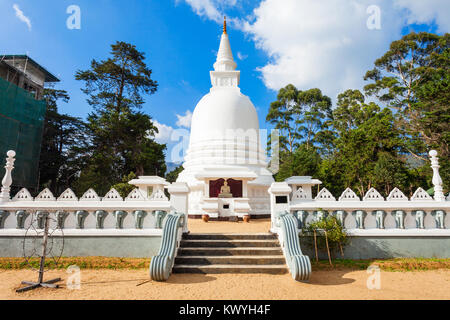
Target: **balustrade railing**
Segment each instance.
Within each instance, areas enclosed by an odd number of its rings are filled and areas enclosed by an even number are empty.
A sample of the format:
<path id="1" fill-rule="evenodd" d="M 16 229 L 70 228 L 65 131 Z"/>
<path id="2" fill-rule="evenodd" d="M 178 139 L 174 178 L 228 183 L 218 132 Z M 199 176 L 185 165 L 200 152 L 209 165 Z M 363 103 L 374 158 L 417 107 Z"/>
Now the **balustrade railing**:
<path id="1" fill-rule="evenodd" d="M 2 182 L 2 187 L 0 195 L 0 235 L 22 235 L 30 224 L 33 216 L 51 215 L 57 223 L 59 228 L 64 230 L 64 234 L 83 235 L 109 235 L 122 234 L 131 235 L 162 234 L 163 221 L 169 212 L 175 210 L 182 212 L 186 211 L 185 204 L 189 189 L 185 186 L 178 183 L 170 184 L 160 177 L 142 177 L 134 180 L 138 186 L 124 198 L 113 188 L 101 197 L 92 189 L 88 189 L 79 199 L 71 189 L 67 189 L 57 197 L 47 188 L 43 190 L 35 197 L 24 187 L 11 198 L 10 187 L 12 183 L 11 173 L 14 168 L 14 151 L 9 151 L 7 155 L 6 172 Z M 168 190 L 169 194 L 174 193 L 173 199 L 169 199 L 164 192 L 165 185 Z M 149 196 L 143 191 L 154 190 Z M 188 231 L 185 223 L 184 232 Z"/>
<path id="2" fill-rule="evenodd" d="M 295 191 L 286 183 L 273 183 L 269 191 L 271 197 L 272 231 L 279 232 L 274 222 L 277 212 L 285 210 L 292 213 L 297 219 L 299 228 L 313 220 L 321 219 L 329 215 L 334 215 L 346 229 L 350 235 L 405 235 L 450 236 L 450 195 L 444 196 L 442 185 L 442 180 L 439 174 L 439 166 L 436 151 L 430 151 L 431 163 L 433 170 L 434 198 L 422 188 L 418 188 L 409 199 L 398 187 L 393 189 L 385 199 L 375 188 L 369 189 L 361 199 L 354 191 L 348 188 L 336 199 L 326 188 L 322 188 L 314 199 L 300 187 Z M 281 197 L 285 197 L 287 201 L 276 202 Z"/>

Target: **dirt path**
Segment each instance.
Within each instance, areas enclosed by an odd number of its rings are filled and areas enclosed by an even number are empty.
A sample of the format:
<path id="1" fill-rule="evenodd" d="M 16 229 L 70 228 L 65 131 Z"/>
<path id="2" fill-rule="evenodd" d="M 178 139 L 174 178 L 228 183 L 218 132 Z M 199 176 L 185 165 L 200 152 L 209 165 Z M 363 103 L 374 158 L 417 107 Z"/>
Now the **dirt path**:
<path id="1" fill-rule="evenodd" d="M 212 275 L 173 274 L 167 282 L 149 282 L 148 269 L 128 270 L 81 270 L 81 288 L 77 290 L 67 289 L 67 280 L 71 275 L 62 270 L 56 270 L 46 273 L 45 280 L 59 277 L 63 279 L 60 289 L 40 289 L 19 294 L 15 292 L 22 280 L 36 280 L 37 273 L 27 270 L 0 270 L 0 299 L 167 299 L 171 300 L 184 299 L 196 299 L 200 300 L 217 299 L 233 300 L 284 299 L 450 299 L 450 270 L 411 272 L 381 272 L 380 290 L 369 290 L 366 283 L 370 275 L 365 271 L 314 271 L 310 283 L 295 282 L 290 275 L 229 274 Z M 206 223 L 201 220 L 189 219 L 189 227 L 192 233 L 267 233 L 271 225 L 269 219 L 253 220 L 249 223 L 239 222 L 211 222 Z"/>
<path id="2" fill-rule="evenodd" d="M 450 299 L 450 270 L 446 270 L 415 272 L 381 272 L 381 290 L 369 290 L 365 284 L 369 275 L 364 271 L 314 271 L 310 284 L 296 282 L 288 275 L 238 275 L 234 274 L 212 275 L 194 275 L 178 274 L 172 275 L 168 282 L 147 282 L 139 286 L 136 285 L 148 280 L 148 270 L 141 270 L 81 270 L 81 288 L 77 290 L 69 290 L 66 286 L 66 281 L 70 275 L 63 271 L 51 271 L 46 274 L 46 279 L 57 277 L 63 278 L 61 289 L 40 289 L 20 294 L 14 293 L 22 280 L 33 280 L 37 277 L 36 273 L 27 270 L 15 271 L 0 271 L 0 299 L 168 299 L 172 300 L 183 299 L 224 299 L 228 300 L 237 299 L 280 299 L 435 299 Z"/>
<path id="3" fill-rule="evenodd" d="M 213 221 L 205 222 L 201 219 L 188 219 L 188 226 L 191 233 L 265 233 L 269 232 L 270 226 L 270 219 L 252 219 L 249 223 L 241 221 L 237 222 L 219 221 Z"/>

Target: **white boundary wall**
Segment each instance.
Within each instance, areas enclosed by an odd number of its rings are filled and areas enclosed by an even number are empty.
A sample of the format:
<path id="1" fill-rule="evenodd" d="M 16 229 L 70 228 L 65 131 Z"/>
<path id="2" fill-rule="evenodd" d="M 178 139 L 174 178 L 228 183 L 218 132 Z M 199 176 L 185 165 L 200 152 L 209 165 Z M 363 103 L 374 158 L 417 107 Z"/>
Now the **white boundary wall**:
<path id="1" fill-rule="evenodd" d="M 26 188 L 21 189 L 14 197 L 10 198 L 10 186 L 12 182 L 11 173 L 13 169 L 15 152 L 9 150 L 5 168 L 6 172 L 2 182 L 2 187 L 0 195 L 0 237 L 12 237 L 23 236 L 31 222 L 33 215 L 49 214 L 56 221 L 62 221 L 64 236 L 98 237 L 125 236 L 129 237 L 142 236 L 161 236 L 164 217 L 170 211 L 186 212 L 187 206 L 187 195 L 190 189 L 183 183 L 176 183 L 170 184 L 160 177 L 144 177 L 146 181 L 150 180 L 155 182 L 147 184 L 153 191 L 151 195 L 144 194 L 141 188 L 135 188 L 124 200 L 115 189 L 111 189 L 104 197 L 99 197 L 95 190 L 89 188 L 79 200 L 71 189 L 65 190 L 57 199 L 48 188 L 43 189 L 34 199 Z M 171 199 L 165 195 L 164 188 L 168 189 Z M 187 222 L 182 230 L 187 233 Z M 56 231 L 55 236 L 61 233 Z"/>
<path id="2" fill-rule="evenodd" d="M 295 191 L 287 182 L 279 182 L 273 183 L 269 190 L 271 201 L 272 232 L 279 233 L 274 220 L 278 211 L 288 211 L 295 215 L 301 223 L 307 223 L 327 215 L 335 215 L 341 222 L 350 236 L 384 237 L 399 236 L 410 236 L 414 237 L 427 236 L 450 237 L 450 195 L 445 198 L 442 187 L 442 180 L 439 175 L 439 167 L 437 153 L 432 150 L 430 154 L 433 172 L 434 198 L 429 195 L 424 189 L 418 188 L 410 199 L 399 188 L 394 188 L 386 199 L 374 188 L 369 189 L 362 199 L 358 197 L 354 191 L 348 188 L 336 199 L 326 188 L 321 189 L 314 199 L 300 187 Z"/>

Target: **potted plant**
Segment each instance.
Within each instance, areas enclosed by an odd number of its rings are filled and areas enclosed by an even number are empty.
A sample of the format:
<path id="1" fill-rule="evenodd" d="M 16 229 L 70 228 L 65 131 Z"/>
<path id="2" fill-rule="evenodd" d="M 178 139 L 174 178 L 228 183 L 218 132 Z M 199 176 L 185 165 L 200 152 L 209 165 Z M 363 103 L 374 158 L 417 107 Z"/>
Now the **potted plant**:
<path id="1" fill-rule="evenodd" d="M 208 222 L 209 220 L 209 215 L 208 214 L 204 214 L 202 215 L 202 219 L 204 222 Z"/>

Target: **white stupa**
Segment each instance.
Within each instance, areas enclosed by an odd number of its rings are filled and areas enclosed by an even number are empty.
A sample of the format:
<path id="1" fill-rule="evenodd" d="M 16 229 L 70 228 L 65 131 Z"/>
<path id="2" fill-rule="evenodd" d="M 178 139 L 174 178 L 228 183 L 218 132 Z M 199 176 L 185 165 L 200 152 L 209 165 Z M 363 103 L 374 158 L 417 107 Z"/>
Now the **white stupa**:
<path id="1" fill-rule="evenodd" d="M 212 218 L 228 218 L 234 216 L 240 217 L 250 213 L 252 217 L 261 216 L 266 216 L 270 215 L 268 189 L 273 181 L 272 173 L 268 170 L 265 154 L 265 147 L 261 145 L 258 116 L 255 108 L 249 98 L 241 93 L 239 88 L 240 72 L 236 70 L 236 64 L 233 57 L 226 29 L 226 21 L 224 21 L 224 27 L 214 68 L 210 73 L 212 88 L 197 104 L 192 116 L 190 141 L 183 166 L 185 170 L 180 173 L 177 181 L 187 183 L 190 188 L 188 216 L 200 216 L 206 213 Z"/>

